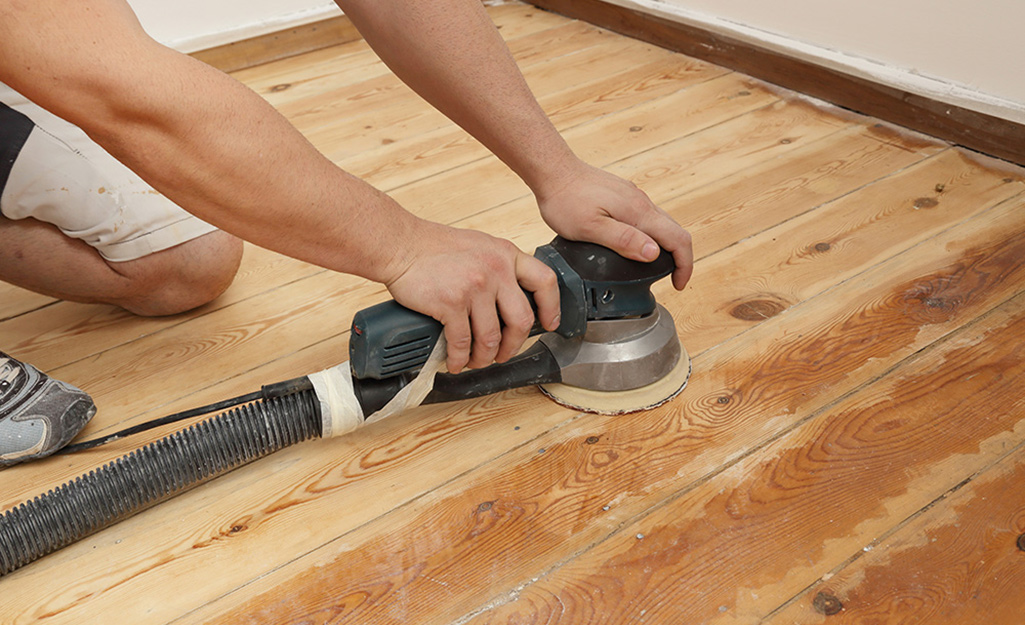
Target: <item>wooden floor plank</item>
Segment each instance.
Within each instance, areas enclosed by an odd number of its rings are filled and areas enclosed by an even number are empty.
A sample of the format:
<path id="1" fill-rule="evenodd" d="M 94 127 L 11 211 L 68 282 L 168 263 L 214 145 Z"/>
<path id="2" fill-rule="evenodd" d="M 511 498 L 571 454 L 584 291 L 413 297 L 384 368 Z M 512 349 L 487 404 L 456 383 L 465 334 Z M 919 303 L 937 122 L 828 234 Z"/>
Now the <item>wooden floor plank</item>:
<path id="1" fill-rule="evenodd" d="M 568 142 L 589 163 L 604 165 L 627 156 L 646 151 L 668 142 L 672 138 L 688 135 L 766 106 L 778 100 L 775 95 L 733 75 L 727 75 L 688 88 L 674 94 L 574 128 L 564 133 Z M 400 203 L 423 218 L 435 220 L 445 217 L 459 219 L 478 212 L 484 207 L 497 205 L 528 194 L 530 189 L 497 159 L 490 158 L 445 172 L 414 186 L 395 189 L 392 194 Z M 465 185 L 458 180 L 485 179 L 489 181 L 488 186 Z M 643 125 L 641 131 L 631 131 L 639 125 Z"/>
<path id="2" fill-rule="evenodd" d="M 277 104 L 277 108 L 303 131 L 317 145 L 323 144 L 327 154 L 333 158 L 348 157 L 389 142 L 431 131 L 450 124 L 442 114 L 417 98 L 397 77 L 389 74 L 349 85 L 319 89 L 315 95 Z M 652 47 L 628 40 L 620 40 L 601 46 L 595 46 L 553 59 L 526 62 L 521 69 L 535 93 L 542 95 L 566 88 L 587 74 L 588 69 L 610 64 L 622 64 L 625 60 L 616 60 L 619 54 L 635 53 L 651 57 Z"/>
<path id="3" fill-rule="evenodd" d="M 710 179 L 693 190 L 672 198 L 659 198 L 660 205 L 693 233 L 695 257 L 701 258 L 803 213 L 845 196 L 868 184 L 906 168 L 926 157 L 942 150 L 944 146 L 937 144 L 910 147 L 881 140 L 867 128 L 859 126 L 808 144 L 782 158 L 776 158 L 757 163 L 726 176 Z M 637 184 L 651 192 L 647 184 L 652 174 L 630 176 Z M 741 213 L 745 218 L 735 219 Z"/>
<path id="4" fill-rule="evenodd" d="M 536 92 L 541 104 L 549 114 L 555 126 L 562 131 L 676 91 L 698 82 L 702 82 L 725 74 L 723 70 L 704 64 L 697 64 L 641 48 L 636 57 L 629 55 L 623 70 L 617 72 L 606 63 L 597 79 L 585 80 L 594 74 L 583 74 L 572 86 L 550 93 Z M 330 140 L 322 142 L 324 151 L 342 167 L 385 190 L 396 188 L 490 155 L 485 148 L 460 129 L 447 125 L 434 130 L 401 140 L 392 140 L 377 147 L 348 157 L 332 152 Z M 654 57 L 655 61 L 643 61 L 647 57 Z"/>
<path id="5" fill-rule="evenodd" d="M 1025 452 L 1020 446 L 980 476 L 942 495 L 934 505 L 843 567 L 825 575 L 796 601 L 764 621 L 768 624 L 805 624 L 885 622 L 892 623 L 928 622 L 936 625 L 974 623 L 1015 623 L 1021 618 L 1021 604 L 1007 598 L 1016 597 L 1025 579 L 1020 538 L 1025 532 Z M 1009 411 L 1021 415 L 1025 410 L 1020 401 L 1009 398 Z"/>
<path id="6" fill-rule="evenodd" d="M 54 298 L 35 293 L 6 284 L 0 283 L 0 324 L 4 321 L 49 305 L 55 302 Z"/>
<path id="7" fill-rule="evenodd" d="M 221 614 L 219 622 L 237 622 L 252 613 L 273 621 L 287 613 L 317 620 L 315 614 L 331 613 L 336 622 L 399 622 L 389 617 L 390 606 L 403 605 L 405 617 L 415 622 L 446 622 L 502 594 L 606 536 L 617 526 L 740 453 L 780 434 L 846 392 L 876 378 L 897 363 L 1025 288 L 1025 269 L 1017 260 L 1025 247 L 1025 223 L 1020 204 L 1008 203 L 952 233 L 948 232 L 837 288 L 825 305 L 800 307 L 766 322 L 759 329 L 694 359 L 695 377 L 681 400 L 648 413 L 616 418 L 586 415 L 545 435 L 392 514 L 354 530 L 314 554 L 247 585 L 245 590 L 200 611 L 191 622 L 209 622 L 212 614 Z M 431 540 L 407 541 L 415 527 L 433 527 Z M 1003 244 L 989 245 L 994 232 L 1011 233 Z M 330 596 L 306 590 L 324 585 L 338 589 Z M 957 303 L 945 310 L 937 301 Z M 800 366 L 811 357 L 815 366 Z"/>
<path id="8" fill-rule="evenodd" d="M 1025 380 L 1025 356 L 1015 343 L 1025 330 L 1025 296 L 1021 296 L 926 354 L 902 366 L 875 385 L 802 425 L 799 429 L 636 522 L 625 525 L 599 547 L 564 566 L 555 574 L 520 591 L 515 600 L 468 623 L 621 623 L 644 617 L 656 622 L 753 623 L 839 565 L 864 550 L 874 550 L 876 538 L 959 484 L 964 472 L 980 471 L 1025 441 L 1025 404 L 1017 390 Z M 904 601 L 915 604 L 915 621 L 967 601 L 952 595 L 955 589 L 923 589 L 902 597 L 887 597 L 893 583 L 877 589 L 884 603 Z M 909 576 L 933 575 L 920 560 L 902 571 Z M 870 609 L 860 615 L 852 613 L 848 622 L 872 622 L 882 615 Z M 1015 602 L 993 596 L 994 612 L 1010 613 Z M 1017 535 L 1004 530 L 1003 551 L 1011 554 Z M 925 609 L 916 595 L 932 596 L 937 608 Z M 880 569 L 891 575 L 903 570 L 884 560 Z M 1007 587 L 1002 579 L 988 594 Z M 958 569 L 979 564 L 960 561 Z M 778 623 L 795 623 L 784 616 Z M 1009 510 L 1022 510 L 1018 501 Z"/>
<path id="9" fill-rule="evenodd" d="M 338 46 L 330 47 L 231 73 L 238 79 L 261 94 L 279 93 L 284 90 L 273 90 L 278 85 L 298 85 L 327 75 L 354 71 L 367 65 L 382 65 L 376 55 L 370 54 L 368 45 L 362 39 Z M 510 41 L 531 34 L 554 28 L 565 27 L 569 21 L 539 10 L 519 4 L 510 4 L 506 6 L 490 8 L 489 14 L 506 40 Z"/>
<path id="10" fill-rule="evenodd" d="M 787 220 L 781 215 L 781 224 L 744 240 L 709 258 L 693 281 L 693 287 L 706 293 L 700 305 L 683 304 L 680 308 L 670 307 L 682 336 L 693 337 L 689 342 L 697 349 L 712 346 L 759 322 L 782 313 L 798 302 L 807 301 L 820 293 L 937 234 L 1025 191 L 1025 178 L 1008 183 L 957 152 L 949 150 L 810 212 Z"/>

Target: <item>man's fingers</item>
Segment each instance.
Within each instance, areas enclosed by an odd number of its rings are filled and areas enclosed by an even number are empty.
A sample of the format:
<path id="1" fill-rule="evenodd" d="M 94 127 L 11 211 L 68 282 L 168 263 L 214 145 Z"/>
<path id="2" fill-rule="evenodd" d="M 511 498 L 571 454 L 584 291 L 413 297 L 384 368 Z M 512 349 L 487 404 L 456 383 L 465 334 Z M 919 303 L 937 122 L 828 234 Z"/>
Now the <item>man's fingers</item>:
<path id="1" fill-rule="evenodd" d="M 502 335 L 495 298 L 478 296 L 475 300 L 470 315 L 470 324 L 472 332 L 472 348 L 467 366 L 471 368 L 478 368 L 486 366 L 494 361 L 502 341 Z"/>
<path id="2" fill-rule="evenodd" d="M 500 315 L 504 324 L 501 346 L 495 358 L 495 362 L 504 362 L 516 354 L 527 337 L 534 322 L 534 314 L 522 290 L 518 288 L 511 288 L 500 293 L 497 302 Z"/>
<path id="3" fill-rule="evenodd" d="M 465 316 L 457 316 L 443 321 L 445 338 L 447 343 L 447 366 L 450 373 L 457 373 L 463 370 L 469 361 L 472 339 L 469 318 Z"/>
<path id="4" fill-rule="evenodd" d="M 672 277 L 674 287 L 678 290 L 682 290 L 690 279 L 693 269 L 692 236 L 662 210 L 655 208 L 649 219 L 639 224 L 640 228 L 652 236 L 657 241 L 658 245 L 670 252 L 673 256 L 676 267 Z"/>
<path id="5" fill-rule="evenodd" d="M 673 286 L 678 290 L 683 290 L 690 279 L 693 271 L 693 253 L 688 232 L 686 244 L 672 251 L 676 267 L 672 277 Z"/>
<path id="6" fill-rule="evenodd" d="M 585 233 L 585 238 L 610 249 L 627 258 L 638 261 L 649 262 L 655 260 L 659 254 L 659 245 L 653 238 L 638 228 L 611 217 L 606 217 L 589 232 Z"/>
<path id="7" fill-rule="evenodd" d="M 553 331 L 558 328 L 561 321 L 561 312 L 557 277 L 552 269 L 539 260 L 522 253 L 518 258 L 516 265 L 516 276 L 519 283 L 524 289 L 532 292 L 537 309 L 537 316 L 545 330 Z"/>

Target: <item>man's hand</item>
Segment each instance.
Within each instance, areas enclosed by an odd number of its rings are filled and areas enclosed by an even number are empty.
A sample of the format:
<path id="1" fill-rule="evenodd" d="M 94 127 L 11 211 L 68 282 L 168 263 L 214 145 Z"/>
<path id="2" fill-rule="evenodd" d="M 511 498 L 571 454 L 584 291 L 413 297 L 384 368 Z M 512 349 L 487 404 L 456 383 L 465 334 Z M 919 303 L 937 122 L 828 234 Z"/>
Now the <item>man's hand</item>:
<path id="1" fill-rule="evenodd" d="M 676 267 L 672 278 L 675 289 L 682 290 L 690 278 L 693 264 L 692 248 L 690 234 L 659 208 L 634 184 L 604 171 L 580 162 L 578 166 L 549 190 L 538 192 L 538 202 L 543 219 L 558 233 L 566 238 L 597 243 L 613 250 L 625 257 L 641 261 L 651 261 L 658 257 L 660 246 L 673 254 Z"/>
<path id="2" fill-rule="evenodd" d="M 407 307 L 428 314 L 443 324 L 448 347 L 447 365 L 450 372 L 455 373 L 467 366 L 473 368 L 486 366 L 493 361 L 502 362 L 515 355 L 527 337 L 535 317 L 520 286 L 533 293 L 543 328 L 554 331 L 560 324 L 559 295 L 555 273 L 542 262 L 522 252 L 510 242 L 475 231 L 457 229 L 423 221 L 422 226 L 399 257 L 393 276 L 384 281 L 396 301 Z"/>

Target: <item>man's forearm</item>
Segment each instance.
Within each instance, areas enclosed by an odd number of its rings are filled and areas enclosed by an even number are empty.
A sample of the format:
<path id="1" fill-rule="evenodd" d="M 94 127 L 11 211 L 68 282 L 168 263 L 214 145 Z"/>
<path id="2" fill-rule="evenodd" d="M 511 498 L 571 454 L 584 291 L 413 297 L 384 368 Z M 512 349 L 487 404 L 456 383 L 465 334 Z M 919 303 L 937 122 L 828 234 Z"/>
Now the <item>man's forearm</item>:
<path id="1" fill-rule="evenodd" d="M 396 74 L 428 101 L 477 138 L 516 172 L 537 194 L 560 177 L 561 170 L 578 162 L 572 152 L 550 122 L 532 94 L 509 51 L 479 0 L 336 0 L 374 49 Z"/>
<path id="2" fill-rule="evenodd" d="M 418 220 L 396 204 L 392 199 L 334 165 L 260 97 L 228 77 L 186 57 L 170 54 L 165 67 L 151 60 L 148 67 L 177 76 L 187 91 L 168 90 L 162 101 L 141 102 L 139 110 L 118 111 L 107 124 L 95 130 L 100 143 L 180 205 L 217 226 L 264 247 L 338 271 L 386 282 L 395 241 L 408 240 Z"/>
<path id="3" fill-rule="evenodd" d="M 258 95 L 227 76 L 195 60 L 161 46 L 145 36 L 127 5 L 111 2 L 56 3 L 40 0 L 26 7 L 0 4 L 0 78 L 39 104 L 83 128 L 91 137 L 168 197 L 209 222 L 260 245 L 329 268 L 386 282 L 395 258 L 388 253 L 396 240 L 405 240 L 419 221 L 377 190 L 337 168 Z"/>

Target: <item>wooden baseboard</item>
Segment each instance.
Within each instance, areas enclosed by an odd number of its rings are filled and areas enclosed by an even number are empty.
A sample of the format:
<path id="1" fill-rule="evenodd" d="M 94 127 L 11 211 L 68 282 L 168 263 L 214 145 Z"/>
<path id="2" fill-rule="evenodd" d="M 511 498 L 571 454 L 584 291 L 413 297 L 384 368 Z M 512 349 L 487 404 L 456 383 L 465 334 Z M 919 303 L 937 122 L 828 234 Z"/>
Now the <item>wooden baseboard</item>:
<path id="1" fill-rule="evenodd" d="M 597 0 L 527 0 L 530 4 L 697 58 L 702 59 L 787 88 L 987 154 L 1025 166 L 1025 125 L 935 100 L 877 83 L 695 27 Z"/>
<path id="2" fill-rule="evenodd" d="M 226 72 L 236 71 L 331 46 L 346 43 L 360 39 L 361 35 L 348 18 L 343 15 L 296 27 L 192 53 L 193 57 Z"/>

